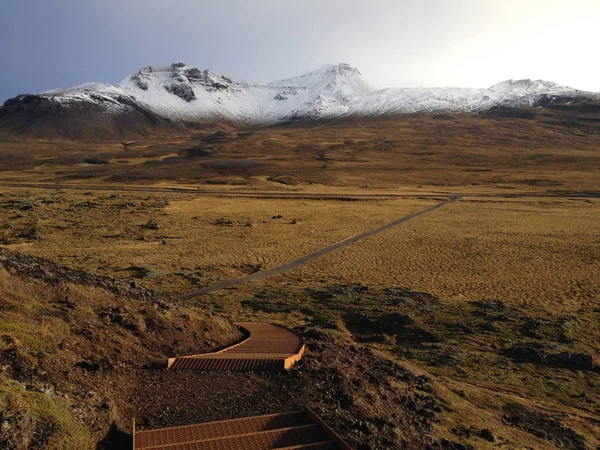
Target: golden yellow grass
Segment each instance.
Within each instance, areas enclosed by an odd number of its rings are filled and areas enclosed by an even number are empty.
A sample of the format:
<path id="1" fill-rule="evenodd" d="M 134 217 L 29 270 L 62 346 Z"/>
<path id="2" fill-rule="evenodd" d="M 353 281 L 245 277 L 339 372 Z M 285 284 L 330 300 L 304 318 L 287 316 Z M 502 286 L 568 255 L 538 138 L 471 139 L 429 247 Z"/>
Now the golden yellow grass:
<path id="1" fill-rule="evenodd" d="M 19 212 L 20 218 L 15 218 L 13 210 L 5 209 L 0 217 L 15 230 L 36 223 L 41 233 L 41 240 L 23 240 L 8 247 L 15 250 L 60 261 L 70 266 L 121 277 L 130 277 L 130 266 L 150 266 L 157 276 L 145 279 L 149 285 L 170 290 L 191 289 L 191 285 L 182 277 L 169 275 L 182 270 L 199 272 L 195 278 L 206 278 L 205 282 L 244 275 L 249 272 L 268 269 L 326 246 L 435 204 L 437 200 L 401 199 L 386 199 L 351 201 L 204 197 L 188 198 L 161 195 L 159 199 L 170 199 L 171 203 L 163 208 L 154 207 L 158 197 L 147 198 L 145 202 L 130 194 L 121 195 L 118 199 L 109 199 L 110 192 L 98 192 L 87 195 L 80 193 L 66 192 L 56 197 L 64 199 L 59 203 L 37 206 L 32 211 Z M 100 205 L 92 208 L 71 208 L 86 201 Z M 151 219 L 158 223 L 158 230 L 147 229 L 143 226 Z M 37 198 L 16 192 L 17 198 Z M 121 209 L 115 206 L 124 203 L 135 205 Z"/>
<path id="2" fill-rule="evenodd" d="M 600 200 L 575 199 L 481 199 L 467 198 L 462 201 L 417 218 L 396 228 L 334 252 L 289 273 L 288 278 L 329 283 L 394 284 L 414 290 L 431 293 L 447 299 L 466 300 L 494 298 L 574 311 L 583 306 L 597 305 L 600 299 Z"/>

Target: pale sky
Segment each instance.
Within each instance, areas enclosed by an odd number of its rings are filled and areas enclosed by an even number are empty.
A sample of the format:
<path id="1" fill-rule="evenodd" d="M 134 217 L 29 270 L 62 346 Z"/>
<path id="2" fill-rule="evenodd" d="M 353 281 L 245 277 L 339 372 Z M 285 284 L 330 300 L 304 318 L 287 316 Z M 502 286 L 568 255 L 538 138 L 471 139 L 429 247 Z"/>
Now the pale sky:
<path id="1" fill-rule="evenodd" d="M 369 82 L 379 87 L 442 86 L 485 87 L 507 79 L 529 78 L 550 80 L 584 90 L 600 91 L 600 0 L 299 0 L 294 2 L 277 0 L 0 0 L 0 102 L 19 93 L 30 93 L 92 81 L 115 83 L 144 66 L 159 66 L 181 61 L 189 65 L 225 74 L 244 81 L 266 82 L 303 73 L 329 63 L 346 62 L 358 68 Z"/>

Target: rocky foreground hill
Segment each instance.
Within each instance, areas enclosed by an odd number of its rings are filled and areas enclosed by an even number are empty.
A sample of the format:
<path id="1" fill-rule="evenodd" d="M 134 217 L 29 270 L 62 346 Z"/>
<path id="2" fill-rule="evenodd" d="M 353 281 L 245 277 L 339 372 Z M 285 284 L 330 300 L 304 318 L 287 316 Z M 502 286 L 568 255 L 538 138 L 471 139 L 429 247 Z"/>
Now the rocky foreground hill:
<path id="1" fill-rule="evenodd" d="M 67 269 L 47 260 L 0 249 L 0 312 L 2 316 L 0 336 L 0 449 L 111 449 L 130 448 L 131 421 L 135 417 L 139 428 L 152 428 L 179 425 L 251 415 L 291 411 L 307 405 L 316 410 L 356 448 L 455 448 L 437 438 L 434 428 L 441 406 L 429 378 L 415 374 L 401 366 L 376 357 L 368 349 L 340 344 L 318 329 L 296 330 L 305 336 L 309 353 L 290 374 L 224 374 L 217 377 L 210 373 L 166 372 L 166 357 L 175 355 L 210 351 L 239 340 L 242 335 L 228 319 L 198 307 L 178 305 L 159 293 L 145 291 L 128 282 Z"/>

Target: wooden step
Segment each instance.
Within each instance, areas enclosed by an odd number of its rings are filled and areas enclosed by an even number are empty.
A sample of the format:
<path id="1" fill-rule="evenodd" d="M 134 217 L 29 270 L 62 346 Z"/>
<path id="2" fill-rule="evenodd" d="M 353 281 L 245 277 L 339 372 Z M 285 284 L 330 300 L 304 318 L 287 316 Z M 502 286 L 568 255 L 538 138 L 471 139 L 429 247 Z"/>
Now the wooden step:
<path id="1" fill-rule="evenodd" d="M 135 448 L 139 450 L 163 445 L 172 445 L 218 438 L 229 437 L 271 430 L 313 424 L 303 410 L 287 413 L 258 416 L 236 419 L 205 423 L 201 424 L 144 431 L 135 434 Z"/>
<path id="2" fill-rule="evenodd" d="M 225 372 L 234 371 L 249 371 L 266 372 L 287 370 L 303 356 L 305 346 L 302 337 L 284 327 L 273 324 L 257 322 L 244 322 L 236 324 L 246 331 L 247 338 L 239 343 L 217 352 L 195 355 L 191 355 L 168 359 L 168 370 L 207 371 Z"/>
<path id="3" fill-rule="evenodd" d="M 204 440 L 197 440 L 188 442 L 163 444 L 144 447 L 135 446 L 135 450 L 267 450 L 290 447 L 299 446 L 327 441 L 327 437 L 318 425 L 314 424 L 277 429 L 232 436 L 215 438 Z"/>
<path id="4" fill-rule="evenodd" d="M 258 416 L 183 426 L 136 432 L 134 423 L 133 437 L 133 450 L 325 450 L 353 450 L 309 409 L 300 411 Z"/>

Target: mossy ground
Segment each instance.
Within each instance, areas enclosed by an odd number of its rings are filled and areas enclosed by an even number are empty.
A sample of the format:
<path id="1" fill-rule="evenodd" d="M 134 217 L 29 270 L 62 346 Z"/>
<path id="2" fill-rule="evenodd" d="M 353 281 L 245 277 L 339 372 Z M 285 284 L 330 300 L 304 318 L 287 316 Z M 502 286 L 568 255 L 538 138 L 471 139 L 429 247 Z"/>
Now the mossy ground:
<path id="1" fill-rule="evenodd" d="M 38 392 L 27 390 L 24 385 L 13 380 L 0 377 L 0 407 L 3 423 L 9 423 L 11 416 L 19 413 L 26 413 L 32 417 L 34 430 L 30 430 L 34 436 L 30 444 L 30 448 L 53 450 L 88 450 L 94 447 L 96 440 L 84 424 L 73 415 L 73 405 L 65 399 L 52 392 Z"/>

